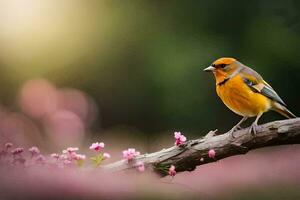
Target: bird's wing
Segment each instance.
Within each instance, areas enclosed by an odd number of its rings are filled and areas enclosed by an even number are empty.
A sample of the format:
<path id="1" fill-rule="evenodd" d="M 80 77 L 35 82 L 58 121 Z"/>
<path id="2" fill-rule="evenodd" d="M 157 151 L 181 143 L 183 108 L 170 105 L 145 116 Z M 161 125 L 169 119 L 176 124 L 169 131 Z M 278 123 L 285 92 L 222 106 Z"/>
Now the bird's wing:
<path id="1" fill-rule="evenodd" d="M 244 67 L 240 73 L 244 81 L 244 82 L 252 91 L 260 93 L 265 96 L 279 103 L 284 106 L 286 106 L 286 105 L 283 101 L 270 85 L 265 81 L 263 79 L 259 74 L 250 68 L 245 66 Z"/>

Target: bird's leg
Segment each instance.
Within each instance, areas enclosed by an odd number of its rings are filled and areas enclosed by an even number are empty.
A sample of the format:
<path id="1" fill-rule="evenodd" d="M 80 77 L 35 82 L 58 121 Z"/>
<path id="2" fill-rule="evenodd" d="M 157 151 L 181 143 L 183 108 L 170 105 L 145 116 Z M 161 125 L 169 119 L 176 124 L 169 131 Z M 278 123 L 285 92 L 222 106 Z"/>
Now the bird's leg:
<path id="1" fill-rule="evenodd" d="M 241 128 L 240 125 L 249 118 L 247 117 L 243 117 L 229 132 L 227 133 L 231 134 L 231 135 L 234 139 L 234 134 L 233 133 L 237 130 Z"/>
<path id="2" fill-rule="evenodd" d="M 255 120 L 252 124 L 249 129 L 249 133 L 250 133 L 254 136 L 255 136 L 257 132 L 256 129 L 258 125 L 258 121 L 262 115 L 262 113 L 261 113 L 259 114 L 258 114 Z"/>

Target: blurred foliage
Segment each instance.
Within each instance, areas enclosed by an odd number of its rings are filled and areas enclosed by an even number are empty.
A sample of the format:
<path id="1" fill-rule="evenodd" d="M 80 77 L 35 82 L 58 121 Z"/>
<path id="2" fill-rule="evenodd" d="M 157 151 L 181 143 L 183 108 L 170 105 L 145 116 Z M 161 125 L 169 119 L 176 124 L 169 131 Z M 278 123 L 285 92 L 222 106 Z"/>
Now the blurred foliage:
<path id="1" fill-rule="evenodd" d="M 295 0 L 277 1 L 208 1 L 190 0 L 186 1 L 172 0 L 125 1 L 119 0 L 95 1 L 53 1 L 43 0 L 34 8 L 34 0 L 29 1 L 33 1 L 17 11 L 16 7 L 0 6 L 0 30 L 0 96 L 2 104 L 14 108 L 14 100 L 19 87 L 29 78 L 44 77 L 59 86 L 81 89 L 95 99 L 100 111 L 98 120 L 95 124 L 95 128 L 109 128 L 121 126 L 130 126 L 150 134 L 168 131 L 180 130 L 190 135 L 204 133 L 212 129 L 226 131 L 238 121 L 239 117 L 227 109 L 218 98 L 215 92 L 215 84 L 212 75 L 202 72 L 203 68 L 219 57 L 228 56 L 234 57 L 261 73 L 286 102 L 294 113 L 300 115 L 300 94 L 297 90 L 300 86 L 300 61 L 298 55 L 300 51 L 300 2 Z M 262 121 L 269 121 L 283 118 L 275 113 L 265 115 Z"/>

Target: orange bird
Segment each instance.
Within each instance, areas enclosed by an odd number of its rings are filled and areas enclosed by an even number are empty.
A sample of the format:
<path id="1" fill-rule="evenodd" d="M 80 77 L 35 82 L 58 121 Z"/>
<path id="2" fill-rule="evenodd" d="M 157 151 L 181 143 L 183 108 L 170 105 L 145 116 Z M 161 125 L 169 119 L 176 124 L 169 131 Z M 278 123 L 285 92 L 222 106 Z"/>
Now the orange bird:
<path id="1" fill-rule="evenodd" d="M 250 117 L 257 117 L 250 127 L 249 132 L 250 133 L 256 134 L 256 129 L 258 121 L 262 114 L 270 110 L 273 110 L 288 118 L 295 118 L 295 115 L 287 109 L 286 105 L 283 101 L 270 85 L 255 71 L 233 58 L 219 58 L 203 71 L 213 72 L 216 82 L 216 90 L 218 95 L 226 106 L 235 113 L 243 117 L 241 121 L 232 128 L 229 132 L 233 135 L 233 132 L 240 128 L 241 124 Z"/>

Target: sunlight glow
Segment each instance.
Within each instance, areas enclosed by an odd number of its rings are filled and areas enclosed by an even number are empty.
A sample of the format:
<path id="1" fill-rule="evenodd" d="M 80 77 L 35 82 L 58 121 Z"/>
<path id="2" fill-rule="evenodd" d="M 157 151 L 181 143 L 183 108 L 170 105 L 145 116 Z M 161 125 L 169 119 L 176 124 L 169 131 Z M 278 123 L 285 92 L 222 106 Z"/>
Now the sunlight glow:
<path id="1" fill-rule="evenodd" d="M 94 25 L 100 20 L 96 18 L 104 12 L 95 12 L 93 3 L 87 4 L 83 1 L 76 0 L 72 1 L 66 0 L 1 0 L 0 3 L 0 58 L 4 66 L 15 69 L 18 74 L 35 74 L 40 75 L 54 68 L 65 67 L 73 63 L 88 52 L 95 44 L 95 40 L 101 39 L 101 28 Z"/>

